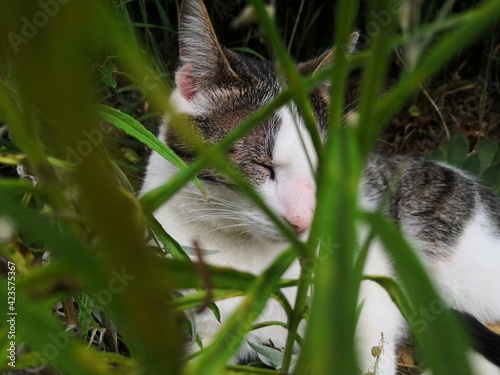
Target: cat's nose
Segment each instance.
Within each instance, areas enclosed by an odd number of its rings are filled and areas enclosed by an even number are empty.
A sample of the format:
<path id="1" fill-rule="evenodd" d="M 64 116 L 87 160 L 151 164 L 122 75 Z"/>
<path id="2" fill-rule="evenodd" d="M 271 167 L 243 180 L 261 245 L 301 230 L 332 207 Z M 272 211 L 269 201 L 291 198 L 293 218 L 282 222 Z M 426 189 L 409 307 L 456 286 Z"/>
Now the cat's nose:
<path id="1" fill-rule="evenodd" d="M 312 214 L 311 216 L 307 215 L 296 215 L 292 217 L 285 217 L 285 220 L 290 224 L 297 234 L 302 234 L 306 232 L 311 226 L 312 222 Z"/>
<path id="2" fill-rule="evenodd" d="M 283 218 L 287 221 L 297 234 L 303 234 L 309 230 L 312 224 L 315 208 L 316 201 L 315 196 L 314 179 L 307 177 L 299 177 L 301 178 L 292 179 L 289 185 L 283 189 L 284 193 L 280 198 L 281 207 Z"/>

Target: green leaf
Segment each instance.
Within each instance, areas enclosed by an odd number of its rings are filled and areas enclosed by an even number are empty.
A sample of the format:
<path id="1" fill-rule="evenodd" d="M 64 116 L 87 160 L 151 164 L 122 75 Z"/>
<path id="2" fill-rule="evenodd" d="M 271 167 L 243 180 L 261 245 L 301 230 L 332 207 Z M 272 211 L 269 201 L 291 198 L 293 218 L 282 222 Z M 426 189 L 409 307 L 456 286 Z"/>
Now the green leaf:
<path id="1" fill-rule="evenodd" d="M 115 88 L 117 87 L 117 83 L 113 75 L 116 69 L 116 65 L 114 64 L 108 64 L 103 67 L 98 68 L 101 74 L 101 78 L 102 80 L 108 87 Z"/>
<path id="2" fill-rule="evenodd" d="M 236 48 L 231 48 L 231 50 L 237 52 L 241 52 L 253 55 L 257 57 L 258 59 L 263 60 L 267 60 L 266 58 L 254 50 L 248 47 L 234 47 Z"/>
<path id="3" fill-rule="evenodd" d="M 463 170 L 468 172 L 472 175 L 475 176 L 479 176 L 481 168 L 480 167 L 480 162 L 479 158 L 477 154 L 474 154 L 466 159 L 462 166 Z"/>
<path id="4" fill-rule="evenodd" d="M 163 258 L 158 260 L 165 274 L 171 276 L 172 288 L 178 289 L 199 288 L 205 287 L 200 279 L 200 274 L 196 264 L 189 261 Z M 207 272 L 212 284 L 215 289 L 222 289 L 246 291 L 256 282 L 256 276 L 252 274 L 225 267 L 219 267 L 206 264 Z M 280 279 L 276 285 L 277 289 L 296 285 L 296 281 L 287 279 Z"/>
<path id="5" fill-rule="evenodd" d="M 207 291 L 199 291 L 198 292 L 194 292 L 178 298 L 173 301 L 172 304 L 173 308 L 182 311 L 202 306 L 207 305 Z M 239 297 L 245 294 L 243 291 L 238 291 L 226 290 L 222 291 L 218 290 L 212 290 L 209 296 L 210 297 L 209 301 L 217 301 L 235 297 Z M 220 314 L 216 318 L 220 323 Z"/>
<path id="6" fill-rule="evenodd" d="M 497 190 L 500 189 L 500 166 L 494 165 L 492 165 L 484 170 L 480 176 L 483 182 L 488 186 L 495 191 L 499 191 Z"/>
<path id="7" fill-rule="evenodd" d="M 53 260 L 43 267 L 30 270 L 30 272 L 23 276 L 22 280 L 19 280 L 19 285 L 26 290 L 30 298 L 38 300 L 48 300 L 54 303 L 64 298 L 67 298 L 74 294 L 82 291 L 83 285 L 73 274 L 68 273 L 67 269 L 61 265 L 58 260 Z"/>
<path id="8" fill-rule="evenodd" d="M 26 180 L 10 179 L 0 179 L 0 191 L 3 197 L 10 197 L 14 195 L 30 192 L 33 190 L 33 185 Z"/>
<path id="9" fill-rule="evenodd" d="M 69 265 L 80 272 L 77 276 L 81 276 L 90 277 L 85 270 L 92 269 L 98 260 L 96 254 L 87 250 L 77 239 L 70 235 L 67 231 L 58 229 L 42 218 L 37 211 L 27 209 L 16 203 L 11 200 L 6 199 L 6 195 L 4 191 L 9 189 L 0 185 L 0 211 L 9 216 L 15 223 L 18 230 L 23 233 L 44 242 L 47 247 L 50 248 L 53 253 L 57 255 Z"/>
<path id="10" fill-rule="evenodd" d="M 428 158 L 433 160 L 440 161 L 444 161 L 446 160 L 445 155 L 445 151 L 443 151 L 440 147 L 435 149 L 427 155 Z"/>
<path id="11" fill-rule="evenodd" d="M 411 305 L 401 287 L 397 281 L 391 278 L 379 276 L 364 275 L 362 279 L 373 281 L 377 283 L 385 289 L 390 296 L 393 301 L 398 307 L 404 317 L 408 320 L 414 311 L 411 306 Z"/>
<path id="12" fill-rule="evenodd" d="M 481 168 L 481 172 L 485 171 L 489 167 L 490 167 L 493 161 L 498 150 L 498 143 L 491 139 L 485 139 L 479 143 L 476 150 L 478 156 L 480 161 Z"/>
<path id="13" fill-rule="evenodd" d="M 3 153 L 1 154 L 0 155 L 0 164 L 4 164 L 13 166 L 18 165 L 22 163 L 26 160 L 26 156 L 22 154 L 15 154 Z"/>
<path id="14" fill-rule="evenodd" d="M 410 116 L 415 117 L 416 117 L 420 116 L 421 112 L 420 107 L 419 109 L 416 105 L 412 105 L 409 109 L 409 112 Z"/>
<path id="15" fill-rule="evenodd" d="M 284 356 L 283 352 L 282 352 L 270 347 L 248 341 L 247 341 L 250 347 L 256 351 L 260 360 L 267 365 L 278 370 L 281 370 L 281 366 L 283 361 L 283 356 Z"/>
<path id="16" fill-rule="evenodd" d="M 496 153 L 493 159 L 492 163 L 495 164 L 500 164 L 500 146 Z"/>
<path id="17" fill-rule="evenodd" d="M 460 168 L 464 162 L 467 157 L 469 150 L 469 140 L 463 133 L 457 133 L 452 136 L 450 141 L 448 145 L 447 159 L 445 160 L 450 164 Z"/>
<path id="18" fill-rule="evenodd" d="M 262 369 L 253 367 L 243 366 L 227 366 L 225 369 L 221 370 L 220 374 L 223 375 L 242 375 L 240 374 L 249 375 L 275 375 L 277 374 L 275 370 Z"/>
<path id="19" fill-rule="evenodd" d="M 78 314 L 79 325 L 82 337 L 84 339 L 86 338 L 92 322 L 94 322 L 94 318 L 92 316 L 92 312 L 94 305 L 93 301 L 86 293 L 77 298 L 77 303 L 79 307 L 79 316 Z"/>
<path id="20" fill-rule="evenodd" d="M 179 259 L 190 260 L 189 256 L 186 253 L 180 244 L 176 241 L 167 233 L 159 222 L 154 216 L 150 214 L 148 218 L 149 225 L 155 234 L 165 247 L 166 251 L 171 254 L 174 259 Z"/>
<path id="21" fill-rule="evenodd" d="M 138 140 L 159 154 L 174 165 L 181 170 L 187 169 L 187 167 L 183 160 L 179 157 L 164 143 L 132 117 L 118 110 L 108 106 L 102 105 L 98 105 L 98 114 L 105 120 Z M 196 177 L 193 180 L 205 197 L 206 193 L 201 183 Z"/>

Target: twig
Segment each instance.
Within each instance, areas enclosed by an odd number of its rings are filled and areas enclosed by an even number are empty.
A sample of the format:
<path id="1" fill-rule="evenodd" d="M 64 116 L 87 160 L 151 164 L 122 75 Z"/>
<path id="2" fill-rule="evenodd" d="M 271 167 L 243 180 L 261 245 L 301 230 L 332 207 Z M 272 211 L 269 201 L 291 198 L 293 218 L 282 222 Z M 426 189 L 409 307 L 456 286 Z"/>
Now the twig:
<path id="1" fill-rule="evenodd" d="M 487 58 L 486 69 L 484 83 L 481 94 L 480 95 L 479 101 L 478 116 L 479 127 L 481 130 L 484 117 L 485 101 L 489 75 L 491 63 L 491 59 L 490 57 L 493 51 L 493 46 L 494 38 L 492 37 L 490 42 L 490 46 L 489 51 Z M 495 25 L 494 29 L 496 29 L 496 22 Z"/>
<path id="2" fill-rule="evenodd" d="M 291 34 L 288 46 L 288 53 L 290 53 L 291 46 L 294 39 L 295 34 L 297 29 L 300 18 L 302 13 L 305 0 L 302 0 L 298 11 L 298 14 L 295 21 L 294 26 L 292 30 L 292 34 Z"/>
<path id="3" fill-rule="evenodd" d="M 207 266 L 203 259 L 203 252 L 197 241 L 194 241 L 193 248 L 194 246 L 195 251 L 198 261 L 194 263 L 197 268 L 204 288 L 206 292 L 203 305 L 198 308 L 197 313 L 202 312 L 210 304 L 213 299 L 213 288 L 212 281 L 209 274 Z"/>

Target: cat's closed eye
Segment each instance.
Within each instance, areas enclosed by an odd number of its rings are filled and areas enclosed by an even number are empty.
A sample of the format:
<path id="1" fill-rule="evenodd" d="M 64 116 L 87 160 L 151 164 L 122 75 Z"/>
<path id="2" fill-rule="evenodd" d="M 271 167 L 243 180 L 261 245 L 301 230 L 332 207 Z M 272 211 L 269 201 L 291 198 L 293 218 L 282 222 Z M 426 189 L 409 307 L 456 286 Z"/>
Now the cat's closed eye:
<path id="1" fill-rule="evenodd" d="M 266 173 L 266 175 L 269 179 L 273 181 L 276 179 L 274 167 L 270 165 L 265 164 L 258 162 L 254 162 L 255 164 L 256 165 Z"/>

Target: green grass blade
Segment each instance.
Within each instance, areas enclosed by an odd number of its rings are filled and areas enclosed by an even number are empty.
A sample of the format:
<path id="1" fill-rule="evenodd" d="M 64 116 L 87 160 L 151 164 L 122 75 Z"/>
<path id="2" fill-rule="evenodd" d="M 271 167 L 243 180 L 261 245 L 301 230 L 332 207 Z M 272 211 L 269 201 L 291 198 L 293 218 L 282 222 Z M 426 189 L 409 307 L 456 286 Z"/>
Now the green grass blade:
<path id="1" fill-rule="evenodd" d="M 76 275 L 84 280 L 89 279 L 85 269 L 93 269 L 98 260 L 94 253 L 90 252 L 77 240 L 66 232 L 59 230 L 50 224 L 35 213 L 6 198 L 0 185 L 0 212 L 12 219 L 17 230 L 25 234 L 30 234 L 44 243 L 49 248 L 69 265 L 78 270 Z M 71 248 L 71 253 L 66 250 Z"/>
<path id="2" fill-rule="evenodd" d="M 356 360 L 354 346 L 355 319 L 357 300 L 355 290 L 358 283 L 352 272 L 355 243 L 354 218 L 355 218 L 358 175 L 361 168 L 355 137 L 352 131 L 340 132 L 344 105 L 345 80 L 349 59 L 346 48 L 341 47 L 348 44 L 353 27 L 354 14 L 357 8 L 357 2 L 344 1 L 339 3 L 336 22 L 338 26 L 336 35 L 337 53 L 331 74 L 333 84 L 330 108 L 330 119 L 329 135 L 322 158 L 320 158 L 320 173 L 318 181 L 317 206 L 309 240 L 310 244 L 321 243 L 319 259 L 314 268 L 315 276 L 315 285 L 309 323 L 301 354 L 296 365 L 296 373 L 333 374 L 345 374 L 356 373 Z M 324 355 L 325 347 L 329 347 L 329 355 Z M 331 191 L 331 186 L 335 186 L 335 195 Z M 335 301 L 343 301 L 340 305 Z"/>
<path id="3" fill-rule="evenodd" d="M 297 104 L 303 118 L 306 126 L 310 134 L 315 148 L 318 155 L 322 155 L 323 145 L 312 107 L 308 95 L 308 93 L 302 82 L 302 79 L 295 63 L 289 55 L 285 46 L 279 36 L 275 25 L 266 10 L 262 0 L 250 0 L 259 19 L 260 24 L 267 36 L 277 58 L 278 64 L 278 68 L 282 69 L 287 79 L 287 83 Z"/>
<path id="4" fill-rule="evenodd" d="M 232 315 L 228 319 L 226 323 L 222 326 L 212 344 L 205 348 L 203 355 L 187 365 L 183 372 L 186 375 L 190 374 L 197 375 L 202 373 L 206 375 L 218 375 L 223 368 L 225 364 L 236 351 L 239 347 L 245 338 L 245 334 L 252 328 L 253 321 L 263 309 L 267 301 L 276 287 L 281 276 L 296 258 L 294 251 L 292 249 L 288 249 L 280 255 L 262 275 L 256 278 L 249 288 L 246 296 L 243 301 Z"/>
<path id="5" fill-rule="evenodd" d="M 397 25 L 397 16 L 393 15 L 389 17 L 388 25 L 384 25 L 371 41 L 371 45 L 368 52 L 368 57 L 364 63 L 363 79 L 361 85 L 359 113 L 360 141 L 363 158 L 367 156 L 373 147 L 373 143 L 382 128 L 386 122 L 374 121 L 376 108 L 377 103 L 389 68 L 391 47 L 391 41 Z M 372 16 L 384 11 L 389 7 L 389 0 L 373 1 L 373 7 L 370 12 Z M 376 22 L 373 18 L 370 22 Z"/>
<path id="6" fill-rule="evenodd" d="M 0 179 L 0 189 L 1 193 L 5 197 L 31 192 L 33 191 L 33 185 L 29 182 L 25 180 L 4 179 Z"/>
<path id="7" fill-rule="evenodd" d="M 276 375 L 276 371 L 272 370 L 253 368 L 246 366 L 229 366 L 220 371 L 220 375 L 239 375 L 243 374 L 248 375 Z"/>
<path id="8" fill-rule="evenodd" d="M 109 123 L 122 130 L 131 136 L 137 139 L 160 155 L 181 170 L 185 170 L 187 167 L 183 160 L 179 157 L 163 142 L 132 117 L 126 114 L 121 111 L 105 105 L 98 105 L 98 115 Z M 204 196 L 206 196 L 206 192 L 199 180 L 196 177 L 192 179 Z"/>
<path id="9" fill-rule="evenodd" d="M 193 262 L 187 261 L 177 260 L 162 258 L 160 262 L 161 269 L 165 275 L 171 275 L 171 286 L 176 289 L 185 288 L 200 288 L 204 286 L 197 267 Z M 215 289 L 224 289 L 246 291 L 250 286 L 256 282 L 256 276 L 249 273 L 235 270 L 230 268 L 218 267 L 206 264 L 207 275 L 210 279 L 212 284 Z M 276 288 L 283 288 L 295 285 L 295 281 L 291 280 L 281 279 L 276 283 Z"/>
<path id="10" fill-rule="evenodd" d="M 163 244 L 168 252 L 171 254 L 174 259 L 181 259 L 188 260 L 190 259 L 180 244 L 179 244 L 166 232 L 162 226 L 154 216 L 149 215 L 148 220 L 150 227 L 158 238 Z"/>

